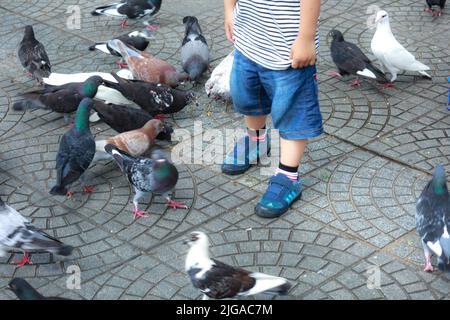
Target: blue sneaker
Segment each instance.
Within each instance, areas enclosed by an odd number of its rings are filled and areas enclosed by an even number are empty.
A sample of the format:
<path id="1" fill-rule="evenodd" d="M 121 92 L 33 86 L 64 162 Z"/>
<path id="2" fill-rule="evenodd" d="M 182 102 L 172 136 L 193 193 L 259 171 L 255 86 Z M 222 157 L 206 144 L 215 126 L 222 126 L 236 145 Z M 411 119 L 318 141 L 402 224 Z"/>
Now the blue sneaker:
<path id="1" fill-rule="evenodd" d="M 294 201 L 301 197 L 302 189 L 302 185 L 301 180 L 294 182 L 284 175 L 280 173 L 270 178 L 268 189 L 260 201 L 255 208 L 255 213 L 259 216 L 265 218 L 276 218 L 288 211 Z"/>
<path id="2" fill-rule="evenodd" d="M 257 164 L 268 157 L 270 153 L 270 138 L 269 131 L 267 131 L 266 137 L 265 141 L 254 141 L 247 135 L 239 139 L 236 143 L 233 149 L 225 158 L 224 162 L 222 166 L 222 173 L 229 175 L 237 175 L 242 174 L 249 170 L 251 166 Z"/>

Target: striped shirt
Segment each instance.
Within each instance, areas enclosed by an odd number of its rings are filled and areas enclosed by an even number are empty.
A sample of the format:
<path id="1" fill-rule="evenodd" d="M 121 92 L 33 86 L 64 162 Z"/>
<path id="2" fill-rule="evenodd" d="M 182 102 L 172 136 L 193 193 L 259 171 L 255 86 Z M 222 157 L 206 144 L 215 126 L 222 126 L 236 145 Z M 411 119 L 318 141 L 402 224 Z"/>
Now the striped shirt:
<path id="1" fill-rule="evenodd" d="M 288 69 L 291 65 L 290 52 L 293 44 L 298 35 L 300 23 L 300 0 L 238 0 L 234 12 L 234 26 L 235 48 L 251 60 L 271 70 L 283 70 Z M 315 39 L 316 49 L 318 51 L 319 41 L 319 35 L 317 31 Z"/>

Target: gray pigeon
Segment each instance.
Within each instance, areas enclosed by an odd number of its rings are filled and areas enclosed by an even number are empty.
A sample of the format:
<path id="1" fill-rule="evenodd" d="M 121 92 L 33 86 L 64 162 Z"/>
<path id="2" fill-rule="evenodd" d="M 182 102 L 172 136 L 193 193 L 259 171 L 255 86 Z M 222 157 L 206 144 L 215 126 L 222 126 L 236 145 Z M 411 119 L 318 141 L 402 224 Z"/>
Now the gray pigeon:
<path id="1" fill-rule="evenodd" d="M 450 195 L 448 190 L 444 168 L 440 165 L 436 167 L 432 180 L 427 185 L 421 194 L 417 202 L 416 209 L 416 227 L 420 236 L 425 256 L 425 266 L 424 271 L 434 272 L 434 269 L 431 263 L 431 259 L 432 253 L 436 254 L 438 258 L 438 268 L 442 271 L 450 271 L 450 237 L 449 233 L 450 225 Z"/>
<path id="2" fill-rule="evenodd" d="M 18 249 L 24 251 L 24 258 L 16 263 L 20 266 L 31 263 L 28 252 L 30 250 L 41 250 L 60 255 L 67 256 L 71 254 L 73 250 L 73 247 L 67 245 L 38 229 L 13 208 L 9 206 L 0 198 L 0 256 L 5 256 L 6 250 L 13 249 Z"/>
<path id="3" fill-rule="evenodd" d="M 85 185 L 82 192 L 89 193 L 93 192 L 93 186 L 87 186 L 83 175 L 90 165 L 94 157 L 96 150 L 95 141 L 91 133 L 89 125 L 89 117 L 93 104 L 93 100 L 89 98 L 84 98 L 79 105 L 76 116 L 75 126 L 63 135 L 60 144 L 56 160 L 57 180 L 56 185 L 51 189 L 50 194 L 55 195 L 65 195 L 70 196 L 74 193 L 68 192 L 67 187 L 79 179 Z"/>
<path id="4" fill-rule="evenodd" d="M 135 195 L 133 199 L 134 210 L 133 210 L 134 218 L 141 217 L 146 217 L 146 212 L 139 210 L 139 199 L 147 194 L 152 193 L 162 195 L 166 198 L 168 206 L 174 209 L 187 209 L 187 206 L 172 200 L 170 195 L 177 183 L 179 174 L 177 168 L 167 160 L 161 150 L 155 150 L 152 154 L 152 159 L 141 157 L 134 157 L 119 149 L 113 145 L 109 144 L 105 146 L 105 151 L 112 156 L 135 190 Z"/>
<path id="5" fill-rule="evenodd" d="M 204 36 L 203 35 L 197 18 L 192 16 L 186 16 L 183 20 L 185 27 L 185 36 L 182 43 L 181 52 L 181 60 L 184 71 L 188 73 L 190 81 L 198 81 L 201 76 L 208 70 L 210 62 L 210 54 L 208 45 Z"/>
<path id="6" fill-rule="evenodd" d="M 38 83 L 42 84 L 42 79 L 49 76 L 51 72 L 51 65 L 47 54 L 44 47 L 35 37 L 34 31 L 32 26 L 28 24 L 25 28 L 24 36 L 19 46 L 18 55 L 20 61 L 23 67 L 29 72 L 30 76 L 33 76 L 38 82 Z"/>
<path id="7" fill-rule="evenodd" d="M 279 277 L 256 272 L 252 272 L 231 266 L 214 259 L 211 259 L 209 255 L 209 240 L 206 234 L 202 232 L 193 232 L 188 240 L 184 244 L 189 244 L 190 248 L 186 258 L 185 269 L 191 280 L 194 287 L 199 289 L 204 294 L 203 299 L 207 300 L 208 298 L 221 299 L 250 296 L 262 293 L 276 295 L 286 295 L 292 286 L 286 279 Z"/>

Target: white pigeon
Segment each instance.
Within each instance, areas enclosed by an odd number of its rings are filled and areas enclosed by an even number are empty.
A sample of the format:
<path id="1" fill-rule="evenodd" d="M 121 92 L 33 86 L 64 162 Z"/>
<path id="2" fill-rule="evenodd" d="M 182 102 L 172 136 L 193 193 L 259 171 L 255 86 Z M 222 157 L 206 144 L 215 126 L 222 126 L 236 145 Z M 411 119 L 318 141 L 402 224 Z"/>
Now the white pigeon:
<path id="1" fill-rule="evenodd" d="M 382 10 L 377 13 L 375 22 L 376 26 L 376 31 L 372 40 L 371 45 L 372 52 L 381 64 L 381 69 L 384 73 L 387 70 L 392 74 L 391 83 L 395 81 L 399 72 L 405 71 L 415 71 L 431 79 L 431 76 L 424 71 L 431 69 L 424 64 L 416 60 L 414 56 L 409 52 L 397 41 L 392 32 L 390 26 L 388 12 Z"/>
<path id="2" fill-rule="evenodd" d="M 230 89 L 230 81 L 232 68 L 234 60 L 234 51 L 232 51 L 213 71 L 210 78 L 205 85 L 205 89 L 208 96 L 212 96 L 214 99 L 227 101 L 231 100 Z"/>
<path id="3" fill-rule="evenodd" d="M 206 234 L 202 232 L 193 232 L 185 243 L 190 245 L 190 249 L 186 258 L 185 269 L 191 280 L 192 284 L 204 294 L 203 299 L 206 300 L 210 298 L 216 299 L 233 298 L 240 296 L 249 296 L 263 293 L 277 295 L 286 295 L 292 286 L 286 279 L 261 273 L 247 271 L 243 269 L 230 266 L 209 257 L 209 241 Z"/>
<path id="4" fill-rule="evenodd" d="M 14 249 L 19 249 L 24 251 L 24 258 L 16 263 L 21 266 L 31 263 L 27 251 L 30 250 L 42 250 L 60 255 L 67 256 L 71 254 L 73 250 L 73 247 L 67 245 L 38 229 L 33 225 L 17 211 L 3 202 L 0 197 L 0 256 L 5 256 L 7 250 Z"/>
<path id="5" fill-rule="evenodd" d="M 64 74 L 58 73 L 51 73 L 49 77 L 43 79 L 44 83 L 48 85 L 53 85 L 57 86 L 75 82 L 83 82 L 90 77 L 96 75 L 100 76 L 105 80 L 117 83 L 117 81 L 110 73 L 96 72 L 91 72 L 87 73 Z M 108 103 L 120 105 L 133 105 L 134 103 L 123 96 L 120 92 L 116 90 L 103 85 L 100 85 L 98 89 L 95 99 L 104 100 L 108 105 Z M 130 70 L 126 69 L 122 69 L 116 73 L 124 79 L 133 80 L 133 76 Z"/>

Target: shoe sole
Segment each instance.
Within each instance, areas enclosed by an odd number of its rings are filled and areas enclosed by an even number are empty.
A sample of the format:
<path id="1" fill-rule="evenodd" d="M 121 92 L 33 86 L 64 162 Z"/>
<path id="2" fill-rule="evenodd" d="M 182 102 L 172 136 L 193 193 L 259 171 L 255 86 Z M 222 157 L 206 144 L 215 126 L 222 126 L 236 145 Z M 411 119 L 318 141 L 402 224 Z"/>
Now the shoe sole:
<path id="1" fill-rule="evenodd" d="M 302 193 L 300 193 L 298 197 L 293 201 L 289 207 L 283 210 L 279 211 L 275 213 L 269 209 L 268 209 L 264 207 L 260 207 L 256 206 L 255 209 L 255 214 L 260 217 L 263 218 L 270 219 L 277 218 L 281 216 L 290 210 L 292 206 L 295 202 L 300 200 L 302 197 Z"/>

